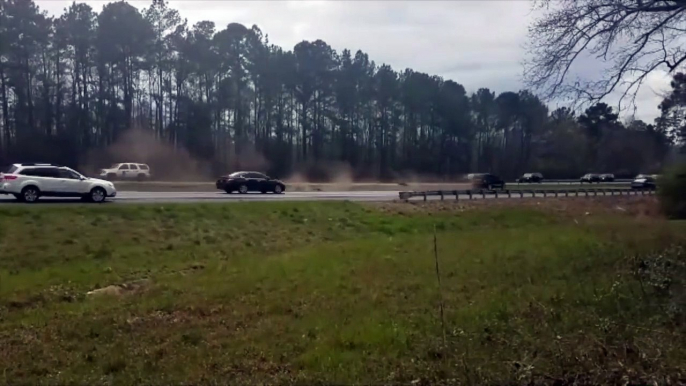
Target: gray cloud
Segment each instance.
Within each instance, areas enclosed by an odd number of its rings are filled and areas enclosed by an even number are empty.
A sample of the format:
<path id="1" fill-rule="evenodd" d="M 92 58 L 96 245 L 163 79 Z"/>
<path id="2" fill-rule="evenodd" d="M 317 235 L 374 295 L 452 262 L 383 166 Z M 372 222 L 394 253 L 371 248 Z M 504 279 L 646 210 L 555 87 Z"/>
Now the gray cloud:
<path id="1" fill-rule="evenodd" d="M 408 68 L 453 80 L 464 85 L 469 92 L 485 86 L 497 92 L 516 91 L 522 88 L 521 78 L 527 27 L 533 16 L 530 2 L 525 0 L 455 1 L 230 1 L 171 0 L 170 6 L 179 10 L 191 25 L 202 20 L 213 20 L 219 29 L 232 22 L 241 23 L 249 27 L 256 23 L 269 38 L 271 43 L 290 49 L 300 41 L 322 39 L 339 52 L 344 49 L 365 51 L 377 64 L 387 63 L 397 70 Z M 643 90 L 639 99 L 639 117 L 651 120 L 656 114 L 656 99 L 650 90 Z M 71 1 L 37 0 L 37 5 L 52 14 L 59 14 Z M 577 69 L 580 75 L 599 76 L 597 63 L 583 61 Z M 106 0 L 86 0 L 96 11 L 100 11 Z M 651 80 L 650 86 L 660 88 L 665 83 L 657 77 Z M 128 1 L 141 9 L 148 6 L 150 1 Z"/>

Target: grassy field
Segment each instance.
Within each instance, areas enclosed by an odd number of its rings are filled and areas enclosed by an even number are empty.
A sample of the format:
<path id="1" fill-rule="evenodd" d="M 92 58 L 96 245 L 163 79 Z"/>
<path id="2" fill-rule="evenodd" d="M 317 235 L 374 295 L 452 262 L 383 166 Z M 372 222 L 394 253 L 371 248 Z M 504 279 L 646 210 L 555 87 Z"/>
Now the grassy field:
<path id="1" fill-rule="evenodd" d="M 498 202 L 358 205 L 353 203 L 248 203 L 242 204 L 0 207 L 0 384 L 212 383 L 253 384 L 313 383 L 324 384 L 553 384 L 597 384 L 677 380 L 686 369 L 685 287 L 686 223 L 661 220 L 651 198 L 521 200 L 516 203 Z M 441 286 L 437 281 L 434 251 L 434 229 L 440 269 Z"/>

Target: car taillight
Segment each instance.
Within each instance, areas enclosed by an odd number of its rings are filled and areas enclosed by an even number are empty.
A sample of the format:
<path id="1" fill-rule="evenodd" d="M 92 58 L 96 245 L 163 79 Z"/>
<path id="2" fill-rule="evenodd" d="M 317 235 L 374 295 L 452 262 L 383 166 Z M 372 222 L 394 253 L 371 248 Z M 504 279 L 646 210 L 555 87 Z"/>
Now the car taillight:
<path id="1" fill-rule="evenodd" d="M 0 179 L 9 180 L 13 180 L 17 179 L 17 176 L 15 175 L 4 175 L 3 177 L 2 175 Z"/>

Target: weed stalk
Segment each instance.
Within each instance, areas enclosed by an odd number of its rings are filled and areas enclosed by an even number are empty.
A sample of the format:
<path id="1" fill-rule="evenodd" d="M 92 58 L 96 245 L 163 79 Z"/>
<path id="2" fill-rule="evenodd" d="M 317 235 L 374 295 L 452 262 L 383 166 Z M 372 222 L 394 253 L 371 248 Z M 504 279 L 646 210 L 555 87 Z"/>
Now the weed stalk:
<path id="1" fill-rule="evenodd" d="M 446 342 L 446 331 L 444 313 L 444 303 L 442 293 L 442 287 L 441 282 L 439 260 L 437 244 L 436 226 L 434 224 L 433 233 L 434 254 L 435 262 L 435 269 L 437 280 L 438 285 L 439 301 L 439 308 L 441 323 L 443 344 L 444 358 L 447 345 Z"/>

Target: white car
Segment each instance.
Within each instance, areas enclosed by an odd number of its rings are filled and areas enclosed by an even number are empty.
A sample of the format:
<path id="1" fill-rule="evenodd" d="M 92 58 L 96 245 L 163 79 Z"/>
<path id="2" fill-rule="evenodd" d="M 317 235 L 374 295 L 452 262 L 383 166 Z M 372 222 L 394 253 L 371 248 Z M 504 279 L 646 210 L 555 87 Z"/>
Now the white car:
<path id="1" fill-rule="evenodd" d="M 85 200 L 98 203 L 104 202 L 107 197 L 116 197 L 116 190 L 112 182 L 87 177 L 67 167 L 49 164 L 25 163 L 12 165 L 6 173 L 0 173 L 0 194 L 11 194 L 21 201 L 29 203 L 36 202 L 41 196 L 52 197 L 79 197 Z"/>
<path id="2" fill-rule="evenodd" d="M 147 164 L 133 163 L 117 163 L 106 169 L 101 169 L 99 176 L 108 180 L 123 179 L 135 179 L 141 181 L 149 179 L 151 175 L 149 166 Z"/>

